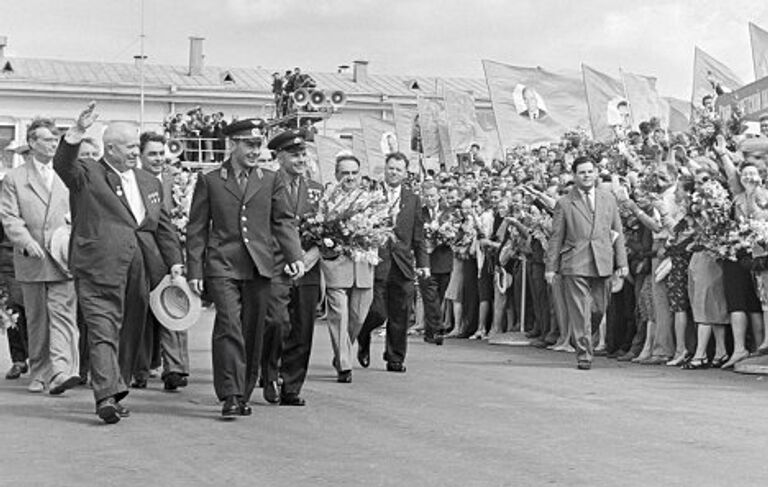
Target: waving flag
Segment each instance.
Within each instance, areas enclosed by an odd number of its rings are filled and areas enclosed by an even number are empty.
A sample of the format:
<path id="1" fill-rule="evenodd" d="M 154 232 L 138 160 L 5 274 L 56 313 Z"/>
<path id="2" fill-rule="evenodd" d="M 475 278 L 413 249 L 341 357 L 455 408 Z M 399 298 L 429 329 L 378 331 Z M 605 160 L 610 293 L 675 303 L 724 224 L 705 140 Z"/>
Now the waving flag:
<path id="1" fill-rule="evenodd" d="M 625 134 L 631 127 L 631 122 L 628 102 L 624 94 L 621 82 L 582 63 L 582 70 L 591 127 L 593 136 L 596 140 L 605 141 L 613 140 L 616 136 Z"/>
<path id="2" fill-rule="evenodd" d="M 379 119 L 371 116 L 361 116 L 360 119 L 368 164 L 370 177 L 374 179 L 379 179 L 383 176 L 385 159 L 386 155 L 400 150 L 399 143 L 395 131 L 395 126 L 393 122 Z"/>
<path id="3" fill-rule="evenodd" d="M 318 159 L 319 173 L 319 181 L 322 183 L 335 182 L 335 168 L 336 158 L 339 153 L 343 151 L 352 151 L 352 141 L 339 139 L 334 137 L 329 137 L 316 134 L 314 138 L 314 142 L 316 147 Z"/>
<path id="4" fill-rule="evenodd" d="M 574 128 L 587 126 L 588 120 L 582 80 L 549 72 L 539 68 L 520 67 L 484 60 L 483 65 L 501 143 L 506 147 L 511 147 L 516 145 L 558 140 L 563 133 Z"/>
<path id="5" fill-rule="evenodd" d="M 714 96 L 730 92 L 738 88 L 744 84 L 729 68 L 696 46 L 695 50 L 693 74 L 693 89 L 691 101 L 692 108 L 701 109 L 704 96 L 709 94 Z"/>
<path id="6" fill-rule="evenodd" d="M 641 122 L 650 120 L 652 118 L 657 118 L 665 128 L 669 126 L 668 106 L 663 101 L 659 95 L 656 88 L 656 78 L 652 77 L 635 74 L 622 71 L 621 73 L 624 89 L 629 105 L 632 118 L 632 126 L 635 130 Z"/>
<path id="7" fill-rule="evenodd" d="M 417 108 L 408 107 L 398 104 L 392 104 L 395 129 L 400 151 L 404 153 L 412 160 L 414 156 L 412 142 L 414 123 L 417 112 Z"/>
<path id="8" fill-rule="evenodd" d="M 754 70 L 756 79 L 760 79 L 768 76 L 768 32 L 762 29 L 753 23 L 749 23 L 750 38 L 751 42 Z"/>

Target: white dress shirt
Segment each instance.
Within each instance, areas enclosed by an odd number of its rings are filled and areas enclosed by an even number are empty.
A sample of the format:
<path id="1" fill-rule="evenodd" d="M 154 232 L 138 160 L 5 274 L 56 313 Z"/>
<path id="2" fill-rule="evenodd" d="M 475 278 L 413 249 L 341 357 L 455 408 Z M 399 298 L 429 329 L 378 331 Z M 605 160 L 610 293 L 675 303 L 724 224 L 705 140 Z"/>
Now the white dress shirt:
<path id="1" fill-rule="evenodd" d="M 51 190 L 55 175 L 54 171 L 52 167 L 52 163 L 44 164 L 40 162 L 35 158 L 33 156 L 32 160 L 35 167 L 38 172 L 41 176 L 46 187 L 49 191 Z"/>
<path id="2" fill-rule="evenodd" d="M 133 168 L 121 173 L 111 165 L 109 165 L 120 177 L 123 191 L 127 200 L 132 213 L 137 222 L 140 223 L 144 220 L 146 211 Z"/>

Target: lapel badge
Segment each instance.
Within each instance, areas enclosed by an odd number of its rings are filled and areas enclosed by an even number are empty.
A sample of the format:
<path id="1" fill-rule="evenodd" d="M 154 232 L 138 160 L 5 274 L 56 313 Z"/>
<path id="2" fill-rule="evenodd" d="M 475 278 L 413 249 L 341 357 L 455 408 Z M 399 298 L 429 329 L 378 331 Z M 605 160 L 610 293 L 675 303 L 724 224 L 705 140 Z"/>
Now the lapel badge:
<path id="1" fill-rule="evenodd" d="M 220 173 L 220 175 L 223 180 L 227 180 L 228 176 L 228 172 L 226 167 L 222 167 Z"/>
<path id="2" fill-rule="evenodd" d="M 116 188 L 116 193 L 118 197 L 123 197 L 123 192 L 122 187 L 118 185 Z"/>
<path id="3" fill-rule="evenodd" d="M 263 177 L 263 173 L 261 168 L 257 168 L 256 171 L 257 176 L 260 181 Z"/>
<path id="4" fill-rule="evenodd" d="M 153 192 L 148 195 L 148 199 L 151 204 L 159 204 L 160 202 L 160 197 L 158 192 Z"/>

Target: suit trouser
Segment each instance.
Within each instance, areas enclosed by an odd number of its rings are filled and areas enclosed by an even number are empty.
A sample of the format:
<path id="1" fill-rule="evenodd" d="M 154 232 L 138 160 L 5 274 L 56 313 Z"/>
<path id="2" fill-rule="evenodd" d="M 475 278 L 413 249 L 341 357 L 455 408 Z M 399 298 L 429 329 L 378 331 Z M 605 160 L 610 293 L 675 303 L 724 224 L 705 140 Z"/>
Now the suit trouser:
<path id="1" fill-rule="evenodd" d="M 149 375 L 149 371 L 152 365 L 152 358 L 156 342 L 159 346 L 161 361 L 163 367 L 162 378 L 173 372 L 185 376 L 189 375 L 188 335 L 187 331 L 171 331 L 158 322 L 150 310 L 148 314 L 142 345 L 137 361 L 136 369 L 134 373 L 134 377 L 146 379 Z"/>
<path id="2" fill-rule="evenodd" d="M 127 384 L 130 380 L 135 363 L 136 354 L 141 341 L 148 302 L 148 285 L 141 251 L 137 250 L 129 267 L 125 280 L 113 286 L 97 283 L 84 277 L 78 278 L 76 284 L 80 307 L 87 327 L 91 377 L 94 396 L 97 402 L 113 396 L 118 402 L 128 394 Z"/>
<path id="3" fill-rule="evenodd" d="M 675 349 L 673 329 L 673 318 L 668 299 L 666 281 L 658 282 L 651 277 L 652 281 L 652 292 L 656 326 L 653 341 L 652 356 L 659 357 L 671 357 L 675 354 Z M 651 276 L 655 275 L 655 272 L 661 260 L 655 256 L 652 260 L 652 269 Z"/>
<path id="4" fill-rule="evenodd" d="M 527 285 L 529 289 L 534 320 L 534 331 L 538 332 L 539 336 L 543 339 L 549 331 L 550 323 L 550 302 L 548 286 L 544 277 L 545 269 L 544 263 L 539 262 L 527 261 L 528 279 Z"/>
<path id="5" fill-rule="evenodd" d="M 30 379 L 46 382 L 60 374 L 69 377 L 79 375 L 78 333 L 76 315 L 76 295 L 73 281 L 20 283 L 26 310 L 30 372 Z"/>
<path id="6" fill-rule="evenodd" d="M 337 372 L 352 370 L 352 347 L 363 325 L 363 321 L 366 317 L 373 299 L 373 288 L 353 288 L 326 288 L 326 294 L 328 310 L 326 318 L 334 356 L 333 362 Z"/>
<path id="7" fill-rule="evenodd" d="M 635 294 L 634 285 L 625 280 L 623 287 L 618 293 L 612 293 L 610 301 L 606 313 L 606 347 L 608 352 L 626 351 L 630 350 L 632 344 L 632 340 L 636 333 L 635 324 Z"/>
<path id="8" fill-rule="evenodd" d="M 276 381 L 279 375 L 283 378 L 282 395 L 299 394 L 306 377 L 312 345 L 315 315 L 320 293 L 319 285 L 295 285 L 285 279 L 273 279 L 264 333 L 264 347 L 262 357 L 262 376 L 265 381 Z"/>
<path id="9" fill-rule="evenodd" d="M 605 313 L 607 301 L 607 286 L 608 278 L 602 277 L 590 277 L 566 275 L 562 278 L 569 322 L 573 328 L 574 347 L 575 347 L 578 361 L 591 361 L 593 356 L 592 331 L 593 306 L 601 316 Z"/>
<path id="10" fill-rule="evenodd" d="M 384 356 L 385 361 L 402 363 L 405 359 L 407 348 L 407 329 L 412 307 L 414 288 L 412 280 L 405 277 L 399 267 L 393 263 L 386 279 L 376 279 L 374 283 L 374 291 L 373 300 L 362 328 L 358 337 L 359 345 L 366 348 L 370 346 L 370 335 L 373 330 L 386 322 L 386 346 Z"/>
<path id="11" fill-rule="evenodd" d="M 208 295 L 217 307 L 212 336 L 212 352 L 214 387 L 217 398 L 223 400 L 230 396 L 239 396 L 248 401 L 257 383 L 267 303 L 270 296 L 270 279 L 260 276 L 247 280 L 240 280 L 222 277 L 210 277 L 205 280 Z"/>
<path id="12" fill-rule="evenodd" d="M 419 278 L 419 287 L 424 308 L 424 312 L 425 336 L 430 337 L 441 334 L 443 329 L 442 324 L 442 303 L 451 273 L 441 273 L 439 274 L 433 274 L 426 278 Z"/>
<path id="13" fill-rule="evenodd" d="M 82 311 L 78 300 L 77 313 L 77 325 L 79 333 L 79 341 L 78 346 L 79 350 L 80 372 L 81 377 L 88 373 L 90 363 L 89 359 L 88 336 L 86 323 L 82 315 Z"/>
<path id="14" fill-rule="evenodd" d="M 568 316 L 568 309 L 564 293 L 564 286 L 562 276 L 556 274 L 553 282 L 549 290 L 554 313 L 552 313 L 557 327 L 557 331 L 556 336 L 560 339 L 570 336 L 570 332 L 569 328 L 571 325 Z"/>
<path id="15" fill-rule="evenodd" d="M 10 307 L 14 313 L 18 314 L 15 327 L 6 330 L 11 361 L 15 363 L 23 363 L 27 361 L 28 357 L 28 347 L 26 317 L 24 307 L 13 303 Z"/>

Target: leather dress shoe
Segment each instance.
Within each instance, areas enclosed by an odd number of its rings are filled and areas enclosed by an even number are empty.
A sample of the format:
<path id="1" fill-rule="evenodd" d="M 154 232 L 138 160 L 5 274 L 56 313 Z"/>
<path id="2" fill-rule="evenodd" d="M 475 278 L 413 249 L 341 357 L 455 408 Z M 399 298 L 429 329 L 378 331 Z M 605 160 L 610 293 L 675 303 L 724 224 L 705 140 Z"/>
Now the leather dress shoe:
<path id="1" fill-rule="evenodd" d="M 358 349 L 357 356 L 359 364 L 364 368 L 368 368 L 370 364 L 370 355 L 369 346 L 363 346 L 362 344 L 358 344 Z"/>
<path id="2" fill-rule="evenodd" d="M 126 418 L 130 417 L 130 410 L 119 402 L 116 402 L 115 405 L 117 412 L 118 415 L 122 418 Z"/>
<path id="3" fill-rule="evenodd" d="M 27 388 L 28 392 L 35 393 L 40 393 L 44 392 L 46 386 L 45 386 L 44 382 L 43 382 L 39 380 L 35 380 L 31 381 Z"/>
<path id="4" fill-rule="evenodd" d="M 342 371 L 338 372 L 337 381 L 337 382 L 342 383 L 351 383 L 352 381 L 352 371 L 350 370 L 345 370 L 347 371 Z"/>
<path id="5" fill-rule="evenodd" d="M 241 399 L 240 399 L 238 404 L 239 406 L 239 414 L 242 416 L 250 416 L 252 413 L 252 409 L 245 400 Z"/>
<path id="6" fill-rule="evenodd" d="M 69 389 L 76 387 L 80 382 L 80 375 L 75 375 L 68 377 L 64 377 L 64 373 L 59 373 L 52 379 L 49 385 L 49 395 L 59 395 Z"/>
<path id="7" fill-rule="evenodd" d="M 631 350 L 626 353 L 618 357 L 617 360 L 621 362 L 629 362 L 636 358 L 636 354 L 632 351 Z"/>
<path id="8" fill-rule="evenodd" d="M 179 373 L 175 372 L 170 372 L 163 378 L 164 384 L 164 390 L 168 391 L 172 391 L 176 390 L 181 387 L 186 387 L 188 383 L 187 378 Z"/>
<path id="9" fill-rule="evenodd" d="M 546 341 L 540 338 L 536 338 L 538 339 L 535 339 L 530 342 L 530 346 L 537 348 L 543 349 L 547 347 L 548 346 Z"/>
<path id="10" fill-rule="evenodd" d="M 279 386 L 277 381 L 266 381 L 263 390 L 263 396 L 266 402 L 273 404 L 276 404 L 280 402 L 280 391 Z"/>
<path id="11" fill-rule="evenodd" d="M 6 374 L 5 378 L 9 380 L 14 380 L 19 378 L 23 374 L 28 373 L 28 367 L 26 362 L 14 362 L 9 370 Z"/>
<path id="12" fill-rule="evenodd" d="M 387 362 L 386 369 L 387 371 L 392 372 L 404 373 L 406 372 L 406 368 L 402 362 Z"/>
<path id="13" fill-rule="evenodd" d="M 306 406 L 306 401 L 297 394 L 287 394 L 280 397 L 280 406 Z"/>
<path id="14" fill-rule="evenodd" d="M 138 389 L 143 389 L 147 388 L 147 379 L 145 378 L 134 378 L 133 382 L 130 385 L 131 388 Z"/>
<path id="15" fill-rule="evenodd" d="M 425 335 L 423 339 L 425 341 L 424 342 L 433 344 L 438 345 L 438 346 L 443 345 L 444 339 L 442 335 L 437 335 L 429 336 Z"/>
<path id="16" fill-rule="evenodd" d="M 591 368 L 591 362 L 589 361 L 584 360 L 580 360 L 577 365 L 577 369 L 580 370 L 590 370 Z"/>
<path id="17" fill-rule="evenodd" d="M 238 396 L 233 395 L 226 398 L 222 407 L 221 416 L 228 418 L 240 415 L 240 401 Z"/>
<path id="18" fill-rule="evenodd" d="M 102 400 L 97 403 L 97 414 L 101 420 L 108 424 L 114 424 L 120 421 L 121 417 L 118 411 L 117 404 L 113 397 L 109 397 Z"/>

